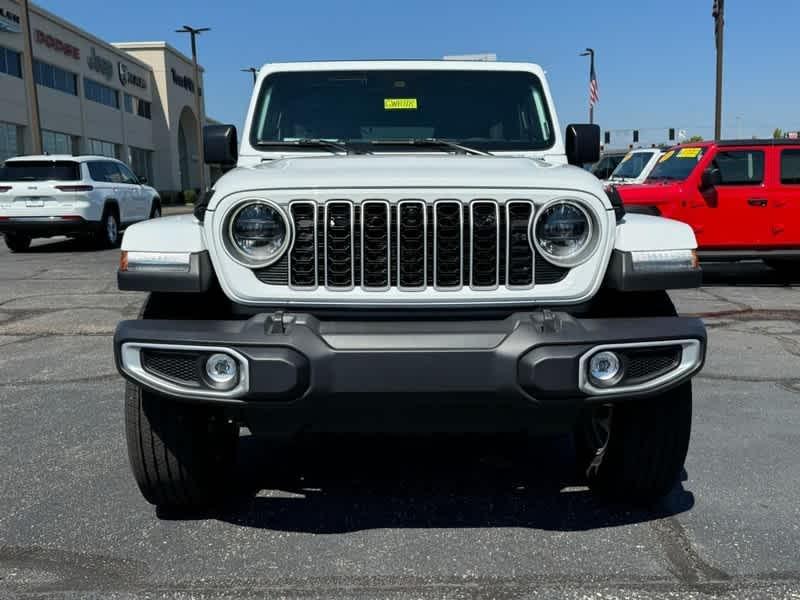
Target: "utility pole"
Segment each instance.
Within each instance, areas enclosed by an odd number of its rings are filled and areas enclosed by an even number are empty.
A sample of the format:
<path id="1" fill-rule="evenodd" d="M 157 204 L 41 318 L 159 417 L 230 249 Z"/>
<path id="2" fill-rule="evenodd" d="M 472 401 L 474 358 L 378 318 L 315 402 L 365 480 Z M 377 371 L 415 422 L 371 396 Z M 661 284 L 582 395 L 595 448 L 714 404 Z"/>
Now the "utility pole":
<path id="1" fill-rule="evenodd" d="M 255 67 L 247 67 L 249 68 L 244 68 L 240 70 L 243 72 L 247 72 L 252 73 L 253 81 L 254 86 L 258 78 L 257 77 L 258 69 Z"/>
<path id="2" fill-rule="evenodd" d="M 42 142 L 38 96 L 38 92 L 34 74 L 34 66 L 30 19 L 29 4 L 28 0 L 21 0 L 21 25 L 24 49 L 22 56 L 23 79 L 25 87 L 31 139 L 31 154 L 42 154 Z"/>
<path id="3" fill-rule="evenodd" d="M 196 135 L 198 144 L 197 153 L 199 160 L 199 186 L 201 193 L 205 190 L 205 163 L 203 149 L 203 114 L 200 94 L 201 90 L 199 68 L 197 58 L 196 37 L 200 34 L 204 32 L 210 31 L 210 28 L 193 28 L 186 25 L 175 31 L 179 33 L 186 33 L 190 34 L 195 87 L 194 92 L 195 97 L 196 113 L 197 131 Z"/>
<path id="4" fill-rule="evenodd" d="M 715 126 L 714 135 L 716 140 L 721 139 L 722 101 L 723 61 L 724 35 L 724 0 L 713 0 L 712 13 L 715 24 L 716 56 L 716 89 L 715 112 Z"/>
<path id="5" fill-rule="evenodd" d="M 599 101 L 599 91 L 595 69 L 595 51 L 591 48 L 586 48 L 585 52 L 580 53 L 580 56 L 590 56 L 589 87 L 589 123 L 594 124 L 594 105 Z"/>

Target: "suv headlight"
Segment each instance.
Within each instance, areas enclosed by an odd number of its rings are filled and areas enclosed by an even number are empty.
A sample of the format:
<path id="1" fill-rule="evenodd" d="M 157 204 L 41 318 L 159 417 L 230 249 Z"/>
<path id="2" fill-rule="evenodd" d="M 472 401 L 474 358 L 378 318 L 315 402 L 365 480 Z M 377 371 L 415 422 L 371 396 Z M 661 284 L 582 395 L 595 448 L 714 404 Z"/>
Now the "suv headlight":
<path id="1" fill-rule="evenodd" d="M 244 203 L 230 213 L 226 221 L 226 235 L 225 246 L 232 258 L 241 264 L 253 268 L 260 268 L 268 266 L 280 259 L 289 247 L 292 236 L 290 224 L 284 212 L 278 205 L 266 200 L 252 200 Z"/>
<path id="2" fill-rule="evenodd" d="M 546 260 L 555 265 L 568 268 L 579 265 L 590 257 L 597 244 L 598 233 L 597 223 L 588 209 L 578 202 L 570 200 L 555 200 L 544 206 L 536 215 L 531 226 L 531 236 L 536 247 Z"/>

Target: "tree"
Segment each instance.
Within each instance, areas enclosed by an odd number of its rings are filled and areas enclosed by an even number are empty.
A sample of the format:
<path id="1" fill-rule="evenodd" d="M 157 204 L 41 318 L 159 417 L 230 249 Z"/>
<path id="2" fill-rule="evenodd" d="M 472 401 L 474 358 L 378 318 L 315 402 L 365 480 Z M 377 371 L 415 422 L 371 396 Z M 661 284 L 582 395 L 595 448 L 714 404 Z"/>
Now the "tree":
<path id="1" fill-rule="evenodd" d="M 780 128 L 776 128 L 773 132 L 772 137 L 775 139 L 779 139 L 784 137 L 784 133 L 783 132 Z"/>
<path id="2" fill-rule="evenodd" d="M 703 141 L 703 137 L 699 135 L 693 135 L 686 141 L 691 142 L 699 142 Z"/>

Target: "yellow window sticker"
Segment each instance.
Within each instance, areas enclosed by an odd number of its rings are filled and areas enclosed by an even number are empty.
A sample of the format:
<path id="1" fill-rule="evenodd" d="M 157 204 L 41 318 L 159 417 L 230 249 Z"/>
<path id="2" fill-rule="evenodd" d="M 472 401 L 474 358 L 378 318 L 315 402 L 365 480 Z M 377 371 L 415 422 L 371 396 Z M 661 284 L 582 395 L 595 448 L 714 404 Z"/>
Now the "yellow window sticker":
<path id="1" fill-rule="evenodd" d="M 386 98 L 384 101 L 384 110 L 416 110 L 418 107 L 418 103 L 416 98 Z"/>
<path id="2" fill-rule="evenodd" d="M 703 148 L 697 147 L 689 147 L 687 148 L 682 148 L 678 153 L 678 158 L 697 158 Z"/>
<path id="3" fill-rule="evenodd" d="M 659 162 L 664 162 L 668 160 L 673 156 L 675 152 L 674 150 L 670 150 L 660 157 Z"/>
<path id="4" fill-rule="evenodd" d="M 632 157 L 632 153 L 629 153 L 625 155 L 621 162 L 621 163 L 625 163 L 627 161 Z"/>

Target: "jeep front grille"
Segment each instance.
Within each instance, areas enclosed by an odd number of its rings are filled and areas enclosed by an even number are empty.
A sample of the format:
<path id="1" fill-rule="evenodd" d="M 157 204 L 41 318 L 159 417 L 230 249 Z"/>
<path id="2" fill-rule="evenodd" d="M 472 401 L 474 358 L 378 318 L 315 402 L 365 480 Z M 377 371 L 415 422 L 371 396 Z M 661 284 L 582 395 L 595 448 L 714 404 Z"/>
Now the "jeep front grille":
<path id="1" fill-rule="evenodd" d="M 287 259 L 266 268 L 255 270 L 256 276 L 265 283 L 309 290 L 322 286 L 332 290 L 347 290 L 359 287 L 371 291 L 387 290 L 392 287 L 405 291 L 421 290 L 430 287 L 443 291 L 460 289 L 465 286 L 480 290 L 490 290 L 502 286 L 514 289 L 526 289 L 538 284 L 556 283 L 566 276 L 568 269 L 553 266 L 531 247 L 529 230 L 535 207 L 531 200 L 512 200 L 502 203 L 489 199 L 464 204 L 460 200 L 442 199 L 431 203 L 413 199 L 392 203 L 377 198 L 356 204 L 348 200 L 330 200 L 321 204 L 308 200 L 292 200 L 289 210 L 294 227 L 294 242 Z"/>

